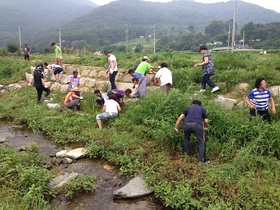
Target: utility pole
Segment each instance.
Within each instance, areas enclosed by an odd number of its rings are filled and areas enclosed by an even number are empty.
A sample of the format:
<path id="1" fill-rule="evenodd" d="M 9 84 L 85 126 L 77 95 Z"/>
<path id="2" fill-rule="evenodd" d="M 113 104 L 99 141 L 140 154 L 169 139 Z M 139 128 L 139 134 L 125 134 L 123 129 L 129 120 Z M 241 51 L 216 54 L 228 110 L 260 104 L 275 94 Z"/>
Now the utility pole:
<path id="1" fill-rule="evenodd" d="M 229 21 L 229 25 L 228 34 L 228 43 L 227 50 L 229 50 L 230 34 L 231 34 L 231 21 Z"/>
<path id="2" fill-rule="evenodd" d="M 61 30 L 59 26 L 59 43 L 60 49 L 62 44 L 61 37 Z"/>
<path id="3" fill-rule="evenodd" d="M 18 26 L 19 40 L 19 48 L 21 54 L 22 43 L 21 42 L 21 35 L 20 26 Z"/>
<path id="4" fill-rule="evenodd" d="M 237 0 L 234 0 L 234 9 L 233 22 L 233 26 L 232 37 L 232 41 L 231 46 L 233 50 L 235 46 L 235 41 L 236 27 L 236 8 Z"/>
<path id="5" fill-rule="evenodd" d="M 126 54 L 128 50 L 128 37 L 129 31 L 127 23 L 126 26 L 125 32 L 126 36 Z"/>
<path id="6" fill-rule="evenodd" d="M 154 55 L 156 51 L 156 47 L 155 34 L 155 30 L 156 26 L 154 26 Z"/>
<path id="7" fill-rule="evenodd" d="M 245 43 L 244 45 L 245 39 L 245 29 L 243 32 L 243 47 L 242 45 L 244 51 L 244 47 Z"/>

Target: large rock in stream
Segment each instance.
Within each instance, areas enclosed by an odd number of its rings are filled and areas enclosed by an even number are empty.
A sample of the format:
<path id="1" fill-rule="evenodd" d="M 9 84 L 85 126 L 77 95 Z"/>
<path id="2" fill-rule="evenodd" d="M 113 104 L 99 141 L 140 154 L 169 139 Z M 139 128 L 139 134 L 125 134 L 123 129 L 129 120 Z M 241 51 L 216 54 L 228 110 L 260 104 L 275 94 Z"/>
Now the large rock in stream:
<path id="1" fill-rule="evenodd" d="M 153 193 L 153 190 L 147 187 L 146 184 L 144 176 L 139 175 L 132 179 L 128 184 L 121 188 L 113 191 L 113 197 L 114 199 L 131 198 L 138 198 L 143 197 L 152 193 Z"/>

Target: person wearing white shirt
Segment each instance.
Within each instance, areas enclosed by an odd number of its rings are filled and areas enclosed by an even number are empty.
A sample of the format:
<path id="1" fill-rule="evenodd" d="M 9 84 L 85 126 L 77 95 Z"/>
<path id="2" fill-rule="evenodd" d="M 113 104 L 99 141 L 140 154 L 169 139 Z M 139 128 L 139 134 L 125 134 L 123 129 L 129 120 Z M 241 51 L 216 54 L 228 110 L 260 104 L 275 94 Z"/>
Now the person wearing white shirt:
<path id="1" fill-rule="evenodd" d="M 159 67 L 160 67 L 159 71 L 156 72 L 155 78 L 155 82 L 156 84 L 161 86 L 163 90 L 168 91 L 172 88 L 172 72 L 166 67 L 168 67 L 167 63 L 163 62 L 164 63 L 161 63 Z"/>
<path id="2" fill-rule="evenodd" d="M 98 114 L 96 117 L 96 119 L 99 129 L 102 129 L 102 120 L 105 119 L 112 118 L 116 117 L 121 110 L 121 108 L 119 104 L 116 100 L 117 100 L 117 97 L 113 94 L 109 96 L 109 100 L 106 100 L 104 104 L 102 109 L 102 113 Z"/>
<path id="3" fill-rule="evenodd" d="M 111 84 L 111 89 L 117 89 L 116 85 L 115 84 L 115 78 L 118 72 L 117 60 L 115 56 L 116 55 L 113 55 L 110 51 L 106 50 L 105 49 L 104 53 L 108 58 L 108 67 L 106 71 L 106 73 L 109 73 L 109 80 Z"/>

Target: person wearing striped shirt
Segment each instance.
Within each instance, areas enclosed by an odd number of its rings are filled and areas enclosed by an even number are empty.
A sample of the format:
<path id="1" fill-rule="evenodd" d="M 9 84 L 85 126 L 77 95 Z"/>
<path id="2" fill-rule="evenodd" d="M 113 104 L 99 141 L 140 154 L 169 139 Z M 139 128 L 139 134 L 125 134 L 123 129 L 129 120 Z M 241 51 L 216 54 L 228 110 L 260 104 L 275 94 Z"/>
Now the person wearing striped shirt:
<path id="1" fill-rule="evenodd" d="M 250 109 L 250 115 L 255 117 L 258 113 L 262 118 L 262 120 L 271 123 L 270 115 L 268 111 L 269 106 L 268 101 L 270 101 L 271 105 L 272 114 L 276 113 L 275 103 L 271 93 L 266 87 L 266 82 L 264 78 L 257 78 L 255 84 L 255 88 L 252 90 L 250 92 L 245 99 L 245 101 L 249 107 Z"/>

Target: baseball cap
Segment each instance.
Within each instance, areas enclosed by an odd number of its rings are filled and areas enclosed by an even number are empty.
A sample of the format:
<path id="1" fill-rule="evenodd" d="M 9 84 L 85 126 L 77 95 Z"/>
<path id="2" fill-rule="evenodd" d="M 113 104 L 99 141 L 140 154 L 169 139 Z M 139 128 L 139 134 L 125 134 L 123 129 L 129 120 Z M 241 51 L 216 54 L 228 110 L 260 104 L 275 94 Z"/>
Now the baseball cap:
<path id="1" fill-rule="evenodd" d="M 108 50 L 105 50 L 104 53 L 106 55 L 110 53 L 112 53 Z"/>
<path id="2" fill-rule="evenodd" d="M 149 60 L 148 56 L 143 56 L 142 60 L 148 60 L 149 62 Z"/>

